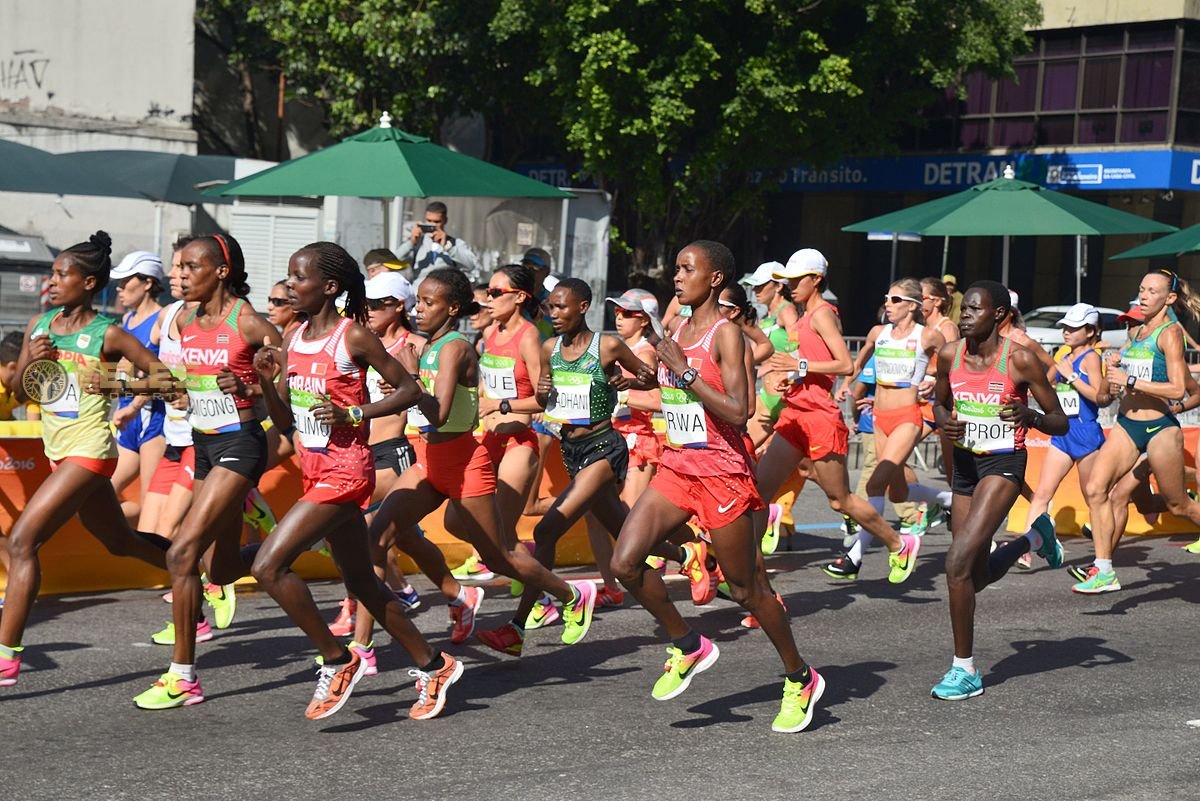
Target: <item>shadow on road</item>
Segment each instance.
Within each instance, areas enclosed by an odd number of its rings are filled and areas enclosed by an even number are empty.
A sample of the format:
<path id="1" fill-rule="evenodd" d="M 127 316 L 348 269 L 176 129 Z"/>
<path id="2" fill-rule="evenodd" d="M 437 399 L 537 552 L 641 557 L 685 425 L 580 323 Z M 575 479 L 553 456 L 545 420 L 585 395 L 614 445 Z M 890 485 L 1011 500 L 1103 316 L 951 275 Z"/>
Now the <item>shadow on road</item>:
<path id="1" fill-rule="evenodd" d="M 1085 637 L 1077 637 L 1066 640 L 1034 640 L 1014 641 L 1010 644 L 1016 652 L 998 662 L 985 677 L 988 687 L 997 686 L 1009 679 L 1071 668 L 1091 668 L 1130 663 L 1134 660 L 1125 654 L 1103 646 L 1107 641 L 1099 638 Z"/>

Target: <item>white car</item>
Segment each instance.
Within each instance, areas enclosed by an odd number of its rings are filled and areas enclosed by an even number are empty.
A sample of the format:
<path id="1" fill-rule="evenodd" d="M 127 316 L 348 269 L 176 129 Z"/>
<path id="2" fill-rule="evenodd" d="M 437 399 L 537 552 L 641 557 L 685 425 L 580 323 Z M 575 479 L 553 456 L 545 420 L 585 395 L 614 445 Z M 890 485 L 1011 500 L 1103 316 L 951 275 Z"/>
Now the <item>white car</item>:
<path id="1" fill-rule="evenodd" d="M 1056 325 L 1071 307 L 1070 305 L 1056 305 L 1037 308 L 1023 314 L 1027 335 L 1044 346 L 1057 346 L 1064 343 L 1062 328 Z M 1128 339 L 1126 325 L 1117 322 L 1117 317 L 1124 312 L 1116 308 L 1097 307 L 1100 316 L 1101 340 L 1111 347 L 1122 347 Z"/>

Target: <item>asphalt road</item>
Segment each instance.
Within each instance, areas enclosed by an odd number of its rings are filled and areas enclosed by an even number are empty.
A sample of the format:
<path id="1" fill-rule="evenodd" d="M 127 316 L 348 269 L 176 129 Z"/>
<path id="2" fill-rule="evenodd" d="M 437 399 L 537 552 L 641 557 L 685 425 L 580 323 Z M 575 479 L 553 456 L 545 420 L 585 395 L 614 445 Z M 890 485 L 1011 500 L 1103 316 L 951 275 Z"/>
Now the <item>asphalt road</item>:
<path id="1" fill-rule="evenodd" d="M 1136 539 L 1117 553 L 1122 592 L 1092 597 L 1073 596 L 1066 571 L 1015 571 L 979 598 L 976 660 L 985 673 L 986 695 L 960 704 L 932 701 L 928 691 L 949 666 L 951 647 L 941 563 L 949 538 L 942 528 L 926 536 L 917 572 L 905 586 L 888 585 L 884 553 L 872 550 L 857 585 L 835 587 L 817 568 L 841 543 L 825 503 L 808 489 L 799 504 L 809 529 L 769 560 L 803 654 L 825 674 L 829 686 L 810 730 L 793 735 L 772 734 L 769 726 L 779 703 L 780 665 L 764 634 L 739 628 L 740 611 L 727 600 L 692 608 L 685 584 L 673 583 L 672 593 L 699 630 L 720 643 L 723 657 L 680 698 L 658 704 L 648 694 L 663 664 L 665 643 L 646 612 L 634 606 L 602 611 L 586 641 L 569 649 L 558 644 L 559 626 L 530 634 L 524 658 L 515 661 L 473 646 L 454 648 L 468 666 L 441 719 L 416 723 L 405 716 L 415 696 L 402 650 L 386 642 L 380 649 L 381 675 L 364 679 L 344 710 L 320 723 L 302 717 L 315 680 L 309 644 L 263 592 L 241 592 L 234 626 L 200 648 L 199 671 L 209 701 L 191 708 L 143 713 L 130 702 L 170 663 L 169 649 L 149 645 L 148 637 L 170 614 L 154 590 L 42 599 L 29 634 L 20 685 L 0 690 L 3 727 L 1 797 L 15 799 L 367 798 L 428 799 L 876 799 L 1192 799 L 1200 797 L 1200 730 L 1187 724 L 1200 718 L 1200 559 L 1177 547 L 1185 538 Z M 488 585 L 482 625 L 502 624 L 516 607 L 504 584 Z M 445 609 L 439 604 L 416 615 L 417 624 L 440 645 L 449 645 Z M 331 618 L 342 591 L 330 582 L 312 586 Z M 1090 554 L 1085 540 L 1067 540 L 1068 563 Z M 428 603 L 429 584 L 417 581 Z"/>

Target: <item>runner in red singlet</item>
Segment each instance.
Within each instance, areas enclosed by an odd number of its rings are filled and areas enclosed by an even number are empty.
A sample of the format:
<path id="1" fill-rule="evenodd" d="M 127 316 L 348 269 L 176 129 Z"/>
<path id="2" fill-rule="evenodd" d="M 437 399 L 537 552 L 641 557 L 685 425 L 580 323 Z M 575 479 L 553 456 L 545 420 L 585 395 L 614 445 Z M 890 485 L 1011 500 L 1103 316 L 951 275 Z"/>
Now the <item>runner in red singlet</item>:
<path id="1" fill-rule="evenodd" d="M 619 536 L 614 557 L 614 570 L 625 585 L 664 628 L 672 641 L 664 673 L 651 692 L 655 700 L 667 700 L 684 692 L 696 674 L 711 667 L 720 654 L 714 642 L 692 630 L 669 599 L 663 579 L 644 562 L 655 546 L 695 515 L 709 533 L 733 598 L 756 617 L 781 656 L 786 674 L 782 707 L 772 726 L 775 731 L 796 732 L 810 724 L 815 706 L 824 690 L 824 679 L 799 656 L 784 610 L 756 577 L 755 561 L 758 542 L 750 511 L 763 508 L 741 433 L 750 412 L 743 334 L 720 314 L 717 303 L 721 290 L 736 277 L 733 255 L 723 244 L 700 240 L 682 249 L 676 259 L 675 285 L 677 299 L 692 308 L 692 316 L 658 347 L 660 384 L 667 427 L 667 446 L 657 475 L 630 514 Z"/>

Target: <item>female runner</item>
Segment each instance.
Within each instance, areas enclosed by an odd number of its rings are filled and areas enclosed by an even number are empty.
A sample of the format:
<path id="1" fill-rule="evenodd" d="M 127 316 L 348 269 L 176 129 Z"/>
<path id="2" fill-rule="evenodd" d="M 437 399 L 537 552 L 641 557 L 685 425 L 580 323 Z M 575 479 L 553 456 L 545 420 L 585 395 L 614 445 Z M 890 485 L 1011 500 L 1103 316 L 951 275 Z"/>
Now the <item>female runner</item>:
<path id="1" fill-rule="evenodd" d="M 295 253 L 289 261 L 288 292 L 294 306 L 305 318 L 290 335 L 285 350 L 270 345 L 257 352 L 254 364 L 275 426 L 285 430 L 295 427 L 305 493 L 275 527 L 255 557 L 252 574 L 320 650 L 317 688 L 305 714 L 310 719 L 323 719 L 340 710 L 369 666 L 357 649 L 343 647 L 324 624 L 305 582 L 289 569 L 298 556 L 322 539 L 326 539 L 349 592 L 363 602 L 420 667 L 410 672 L 417 680 L 418 699 L 408 713 L 412 719 L 436 718 L 445 704 L 447 689 L 461 677 L 463 664 L 430 646 L 407 617 L 405 605 L 389 591 L 372 567 L 363 512 L 370 503 L 375 479 L 374 460 L 364 426 L 367 420 L 395 414 L 417 398 L 421 390 L 375 335 L 362 325 L 366 318 L 365 285 L 356 261 L 344 249 L 330 242 L 316 242 Z M 368 403 L 366 369 L 373 369 L 395 390 L 378 401 Z M 345 316 L 340 314 L 335 301 L 345 291 Z"/>
<path id="2" fill-rule="evenodd" d="M 733 280 L 735 266 L 732 253 L 721 243 L 699 240 L 682 249 L 676 258 L 675 294 L 694 314 L 679 326 L 674 337 L 659 344 L 659 377 L 667 426 L 667 444 L 659 471 L 628 517 L 617 542 L 613 568 L 624 584 L 665 629 L 672 642 L 664 672 L 652 689 L 652 697 L 663 702 L 684 692 L 697 674 L 712 667 L 719 656 L 717 645 L 688 626 L 669 598 L 662 578 L 644 563 L 653 548 L 694 515 L 713 540 L 718 561 L 735 600 L 757 618 L 781 657 L 785 672 L 782 708 L 772 724 L 775 731 L 798 732 L 808 725 L 825 686 L 823 678 L 799 656 L 785 612 L 756 577 L 757 532 L 749 511 L 763 508 L 740 430 L 749 414 L 744 336 L 720 314 L 717 301 L 723 287 Z"/>
<path id="3" fill-rule="evenodd" d="M 775 353 L 786 354 L 795 350 L 795 343 L 791 342 L 788 332 L 793 329 L 798 320 L 798 315 L 786 282 L 775 277 L 776 272 L 785 266 L 777 262 L 768 262 L 759 266 L 752 275 L 741 281 L 753 290 L 755 301 L 766 308 L 766 314 L 759 322 L 760 327 L 773 346 Z M 760 375 L 762 386 L 758 393 L 755 413 L 747 425 L 755 449 L 761 448 L 768 438 L 783 407 L 782 395 L 775 388 L 786 375 L 786 371 L 782 374 L 764 367 Z"/>
<path id="4" fill-rule="evenodd" d="M 15 374 L 25 377 L 30 364 L 49 361 L 57 366 L 50 386 L 62 389 L 40 398 L 43 442 L 53 471 L 28 500 L 8 539 L 8 568 L 5 606 L 0 619 L 0 687 L 16 684 L 20 670 L 23 635 L 40 586 L 41 572 L 38 550 L 76 513 L 84 526 L 114 555 L 133 556 L 162 569 L 167 541 L 153 534 L 134 533 L 127 523 L 111 481 L 117 463 L 117 449 L 108 424 L 110 397 L 84 390 L 100 388 L 95 375 L 104 363 L 125 359 L 150 378 L 136 381 L 118 381 L 119 391 L 173 392 L 173 383 L 162 375 L 151 352 L 113 320 L 92 308 L 94 295 L 105 287 L 111 270 L 111 238 L 100 230 L 87 241 L 65 249 L 54 260 L 49 283 L 49 301 L 56 307 L 29 322 Z M 20 402 L 28 396 L 25 381 L 12 389 Z"/>

